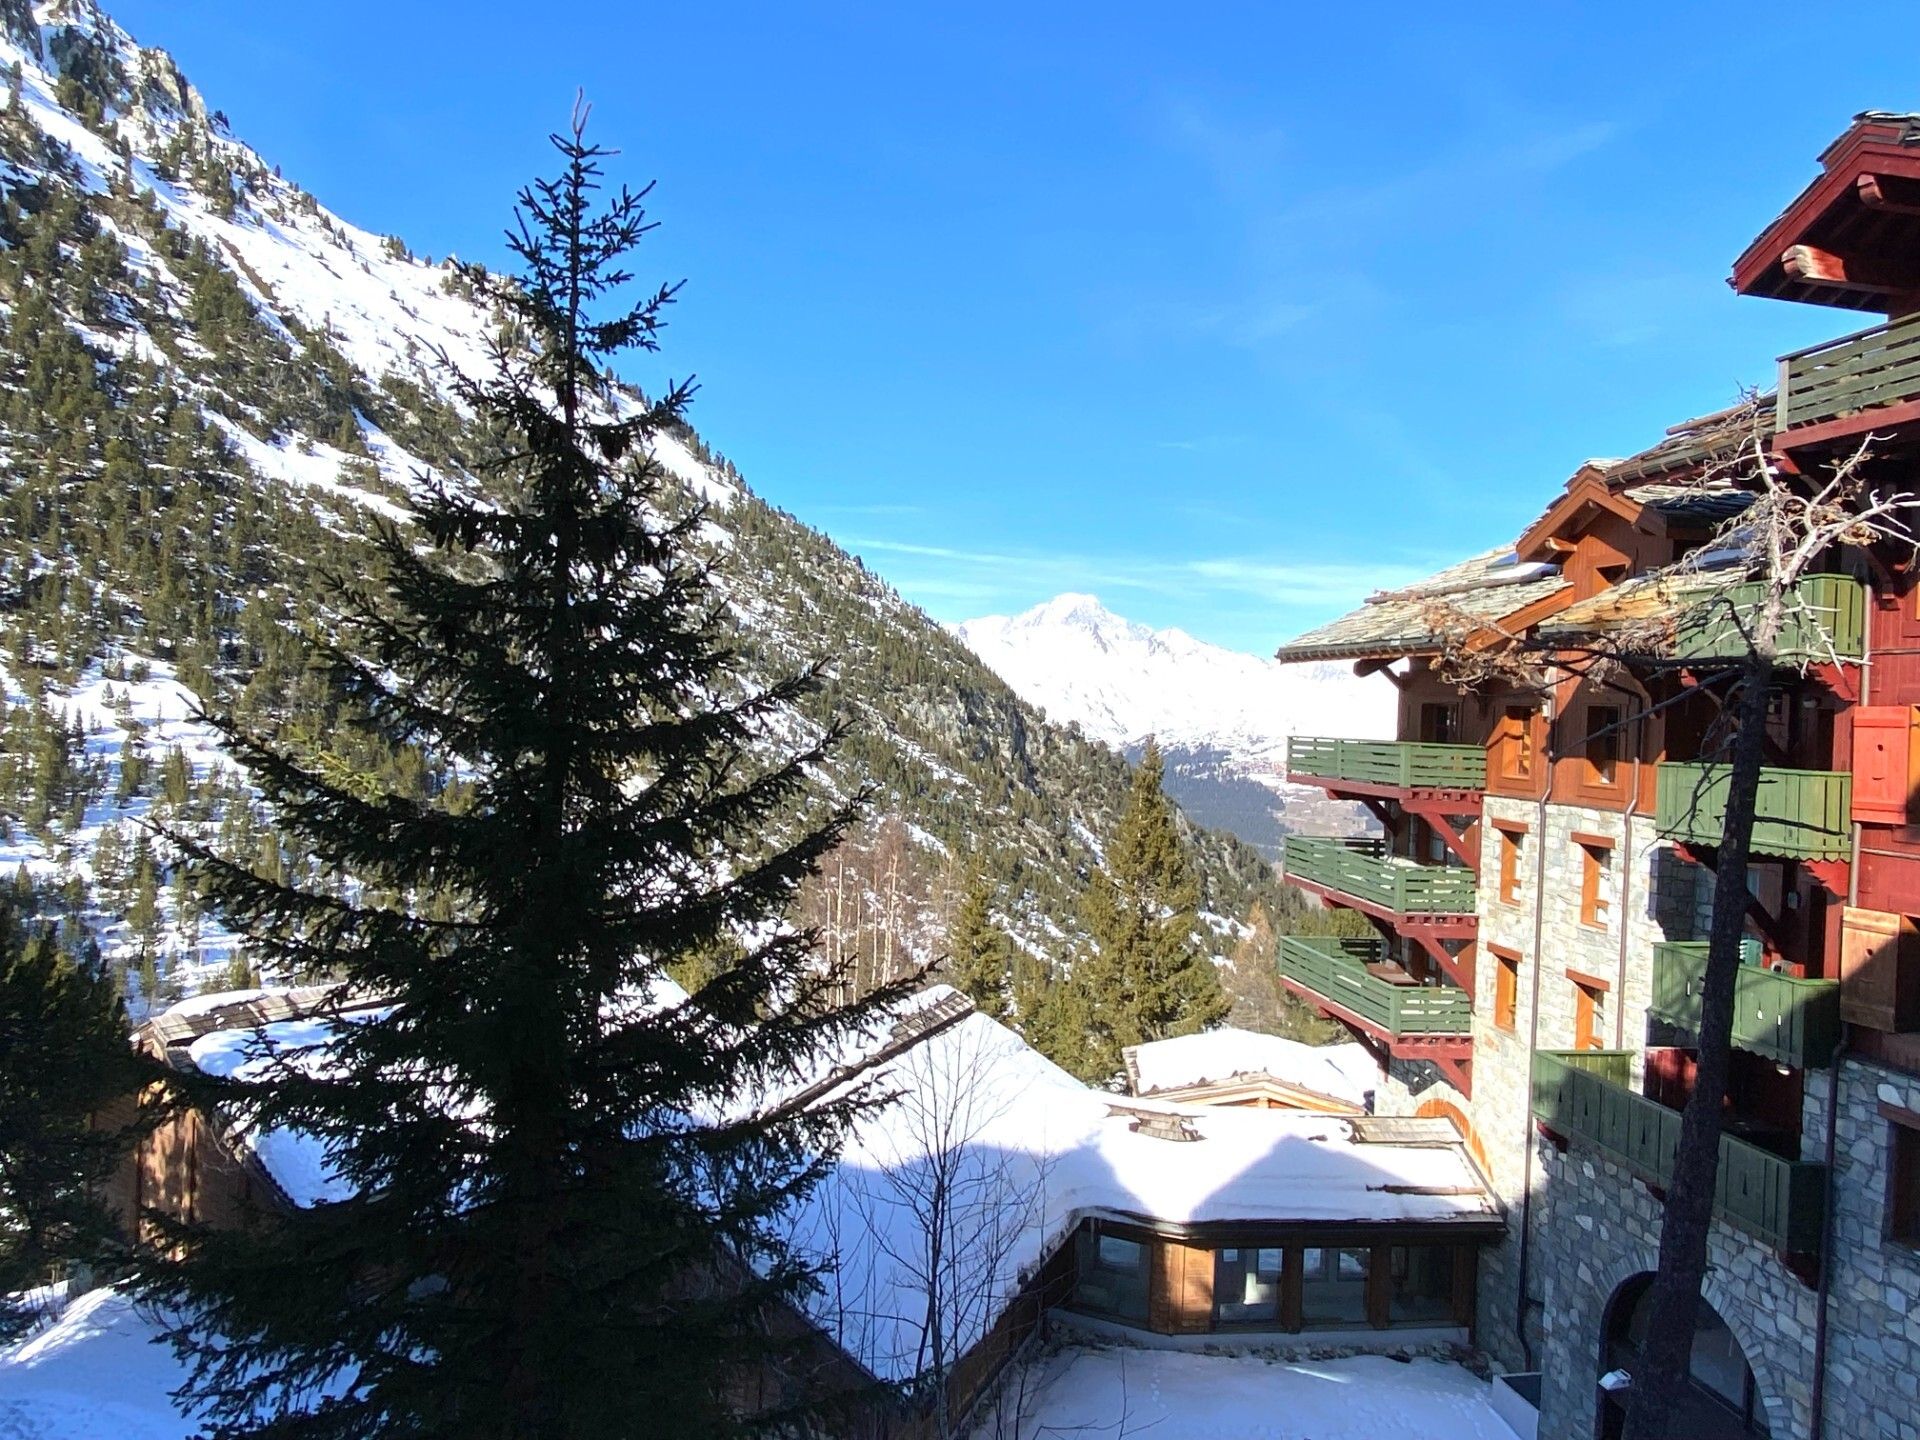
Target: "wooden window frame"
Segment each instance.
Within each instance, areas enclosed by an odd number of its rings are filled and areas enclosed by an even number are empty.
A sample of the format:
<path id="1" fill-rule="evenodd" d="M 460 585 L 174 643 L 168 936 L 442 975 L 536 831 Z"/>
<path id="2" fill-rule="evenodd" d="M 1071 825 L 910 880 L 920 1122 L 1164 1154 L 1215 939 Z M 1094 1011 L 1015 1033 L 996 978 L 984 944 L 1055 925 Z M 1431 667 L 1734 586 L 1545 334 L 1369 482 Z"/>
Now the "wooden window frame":
<path id="1" fill-rule="evenodd" d="M 1496 725 L 1496 771 L 1498 780 L 1516 784 L 1530 784 L 1535 780 L 1537 757 L 1535 753 L 1533 727 L 1536 712 L 1532 706 L 1506 705 L 1501 708 Z"/>
<path id="2" fill-rule="evenodd" d="M 1889 1151 L 1882 1239 L 1908 1249 L 1920 1249 L 1920 1182 L 1916 1182 L 1911 1193 L 1903 1181 L 1902 1168 L 1899 1162 L 1902 1150 L 1908 1147 L 1920 1148 L 1920 1113 L 1882 1100 L 1877 1110 L 1888 1126 Z"/>
<path id="3" fill-rule="evenodd" d="M 1626 732 L 1623 728 L 1624 709 L 1616 704 L 1590 705 L 1585 708 L 1583 725 L 1582 762 L 1584 783 L 1588 789 L 1610 791 L 1618 788 L 1623 754 L 1621 738 Z M 1596 759 L 1596 730 L 1605 730 L 1604 740 L 1609 758 L 1609 773 L 1604 773 Z M 1596 717 L 1604 714 L 1611 717 L 1604 726 L 1596 725 Z"/>
<path id="4" fill-rule="evenodd" d="M 1575 988 L 1573 1049 L 1582 1051 L 1605 1049 L 1607 1044 L 1598 1019 L 1603 1009 L 1603 997 L 1609 994 L 1611 986 L 1600 978 L 1569 970 L 1568 978 Z"/>
<path id="5" fill-rule="evenodd" d="M 1368 1263 L 1363 1319 L 1353 1322 L 1350 1329 L 1381 1331 L 1419 1328 L 1411 1324 L 1395 1325 L 1392 1319 L 1391 1250 L 1398 1248 L 1443 1248 L 1452 1250 L 1452 1327 L 1471 1329 L 1482 1246 L 1418 1227 L 1419 1233 L 1405 1234 L 1402 1226 L 1369 1225 L 1365 1235 L 1346 1227 L 1289 1223 L 1279 1235 L 1260 1225 L 1217 1235 L 1180 1237 L 1125 1223 L 1089 1220 L 1063 1253 L 1067 1267 L 1065 1309 L 1103 1317 L 1119 1326 L 1153 1335 L 1231 1335 L 1244 1337 L 1269 1333 L 1307 1338 L 1336 1331 L 1311 1331 L 1304 1329 L 1304 1252 L 1308 1249 L 1365 1252 Z M 1075 1248 L 1085 1239 L 1096 1249 L 1103 1234 L 1140 1245 L 1147 1286 L 1146 1318 L 1134 1319 L 1112 1310 L 1080 1307 L 1073 1298 L 1083 1266 Z M 1283 1259 L 1275 1322 L 1222 1322 L 1219 1317 L 1218 1252 L 1223 1249 L 1281 1249 Z M 1184 1267 L 1203 1255 L 1207 1280 L 1204 1308 L 1187 1304 L 1184 1282 L 1167 1261 L 1178 1254 Z M 1104 1265 L 1096 1268 L 1113 1277 L 1137 1277 L 1140 1272 Z"/>
<path id="6" fill-rule="evenodd" d="M 1517 1032 L 1517 1014 L 1521 959 L 1518 950 L 1491 944 L 1489 950 L 1495 961 L 1495 978 L 1493 1006 L 1493 1023 L 1496 1028 L 1508 1033 Z"/>
<path id="7" fill-rule="evenodd" d="M 1580 923 L 1584 926 L 1604 931 L 1610 928 L 1613 899 L 1603 893 L 1602 878 L 1612 873 L 1618 843 L 1611 837 L 1575 831 L 1570 837 L 1581 853 Z M 1603 866 L 1599 852 L 1605 852 L 1607 858 Z"/>
<path id="8" fill-rule="evenodd" d="M 1501 904 L 1519 905 L 1519 858 L 1521 845 L 1528 832 L 1527 827 L 1500 822 L 1494 824 L 1497 850 L 1497 898 Z"/>
<path id="9" fill-rule="evenodd" d="M 1416 719 L 1421 743 L 1458 744 L 1463 734 L 1462 707 L 1458 701 L 1422 701 Z M 1435 729 L 1445 730 L 1448 737 L 1436 740 L 1431 739 L 1429 732 Z M 1437 725 L 1430 724 L 1437 717 L 1441 722 Z"/>

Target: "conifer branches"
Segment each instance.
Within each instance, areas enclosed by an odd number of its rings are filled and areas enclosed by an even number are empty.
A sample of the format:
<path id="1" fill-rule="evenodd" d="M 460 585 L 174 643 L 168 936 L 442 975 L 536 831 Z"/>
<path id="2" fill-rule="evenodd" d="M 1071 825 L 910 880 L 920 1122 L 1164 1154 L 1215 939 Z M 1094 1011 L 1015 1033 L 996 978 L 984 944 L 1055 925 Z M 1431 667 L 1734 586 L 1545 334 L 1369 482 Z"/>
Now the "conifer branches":
<path id="1" fill-rule="evenodd" d="M 623 259 L 650 229 L 641 192 L 600 193 L 604 151 L 585 140 L 583 106 L 557 146 L 560 173 L 523 191 L 511 242 L 522 273 L 493 290 L 521 343 L 496 343 L 490 374 L 451 381 L 493 445 L 467 487 L 423 476 L 407 523 L 382 526 L 371 565 L 341 580 L 325 663 L 376 733 L 414 744 L 463 783 L 457 805 L 438 793 L 401 793 L 352 768 L 334 745 L 224 725 L 283 827 L 350 884 L 340 893 L 305 888 L 196 847 L 211 895 L 265 962 L 338 973 L 362 1010 L 280 1049 L 266 1042 L 249 1082 L 211 1085 L 205 1098 L 250 1132 L 297 1131 L 323 1142 L 328 1173 L 352 1198 L 296 1207 L 238 1233 L 180 1228 L 183 1264 L 156 1263 L 151 1290 L 186 1306 L 175 1337 L 195 1364 L 192 1392 L 222 1434 L 606 1437 L 656 1432 L 665 1413 L 683 1435 L 731 1433 L 792 1415 L 801 1397 L 765 1385 L 784 1346 L 774 1322 L 814 1281 L 786 1242 L 781 1218 L 819 1179 L 867 1094 L 855 1085 L 802 1105 L 784 1103 L 903 992 L 900 978 L 854 1002 L 807 932 L 783 922 L 803 882 L 847 829 L 859 798 L 819 799 L 811 784 L 838 731 L 794 722 L 811 674 L 750 684 L 717 626 L 721 604 L 694 544 L 703 515 L 685 511 L 653 447 L 693 393 L 690 381 L 636 403 L 611 369 L 622 353 L 654 351 L 674 285 L 601 317 L 631 281 Z M 702 976 L 693 996 L 674 989 L 668 971 Z"/>

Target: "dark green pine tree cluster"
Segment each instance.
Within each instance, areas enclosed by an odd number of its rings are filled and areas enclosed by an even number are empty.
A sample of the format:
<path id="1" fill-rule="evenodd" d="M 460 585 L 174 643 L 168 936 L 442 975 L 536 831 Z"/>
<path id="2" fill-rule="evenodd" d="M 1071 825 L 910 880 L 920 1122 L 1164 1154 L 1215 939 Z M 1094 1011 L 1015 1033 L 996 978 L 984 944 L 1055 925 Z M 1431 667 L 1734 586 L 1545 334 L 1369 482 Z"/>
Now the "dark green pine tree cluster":
<path id="1" fill-rule="evenodd" d="M 953 986 L 969 997 L 981 1012 L 997 1020 L 1008 1017 L 1017 951 L 1008 935 L 994 920 L 991 911 L 995 888 L 984 870 L 975 876 L 948 928 L 945 976 Z"/>
<path id="2" fill-rule="evenodd" d="M 1174 809 L 1163 790 L 1163 762 L 1157 746 L 1150 740 L 1132 779 L 1128 802 L 1086 891 L 1082 918 L 1089 939 L 1066 966 L 1030 962 L 1016 967 L 1014 1003 L 1027 1039 L 1060 1065 L 1092 1083 L 1108 1083 L 1119 1073 L 1125 1047 L 1211 1028 L 1226 1019 L 1232 1007 L 1213 962 L 1194 937 L 1201 892 Z"/>
<path id="3" fill-rule="evenodd" d="M 653 351 L 672 287 L 606 319 L 597 310 L 630 282 L 621 262 L 648 228 L 640 195 L 599 195 L 601 154 L 574 126 L 559 177 L 524 192 L 512 240 L 522 274 L 494 292 L 529 345 L 498 350 L 494 375 L 455 382 L 500 443 L 477 463 L 487 497 L 424 483 L 409 525 L 384 529 L 367 576 L 342 580 L 331 661 L 369 727 L 460 762 L 469 790 L 460 804 L 388 788 L 319 733 L 280 739 L 233 720 L 224 728 L 284 827 L 326 867 L 359 878 L 349 891 L 291 884 L 187 841 L 216 904 L 247 936 L 251 956 L 297 972 L 324 965 L 380 1007 L 334 1030 L 324 1071 L 281 1056 L 261 1083 L 212 1085 L 200 1095 L 253 1126 L 291 1126 L 318 1138 L 354 1197 L 223 1231 L 180 1228 L 178 1257 L 150 1260 L 146 1293 L 172 1303 L 195 1402 L 215 1435 L 512 1437 L 516 1440 L 736 1434 L 793 1422 L 778 1407 L 743 1420 L 734 1401 L 790 1344 L 767 1319 L 813 1280 L 782 1237 L 781 1213 L 821 1177 L 865 1095 L 783 1104 L 827 1053 L 900 998 L 889 988 L 842 1007 L 807 935 L 777 922 L 851 813 L 813 798 L 807 780 L 835 735 L 793 749 L 771 737 L 811 677 L 754 688 L 741 679 L 717 629 L 722 602 L 692 544 L 703 517 L 677 506 L 648 440 L 679 421 L 686 385 L 638 411 L 617 409 L 608 366 L 625 351 Z M 719 953 L 689 1002 L 658 988 L 667 971 Z"/>
<path id="4" fill-rule="evenodd" d="M 121 1220 L 105 1204 L 106 1185 L 121 1163 L 135 1120 L 133 1096 L 151 1075 L 128 1042 L 125 1012 L 96 954 L 64 947 L 52 923 L 25 921 L 9 903 L 0 903 L 0 1338 L 6 1338 L 33 1318 L 28 1291 L 77 1264 L 102 1264 L 121 1258 Z"/>

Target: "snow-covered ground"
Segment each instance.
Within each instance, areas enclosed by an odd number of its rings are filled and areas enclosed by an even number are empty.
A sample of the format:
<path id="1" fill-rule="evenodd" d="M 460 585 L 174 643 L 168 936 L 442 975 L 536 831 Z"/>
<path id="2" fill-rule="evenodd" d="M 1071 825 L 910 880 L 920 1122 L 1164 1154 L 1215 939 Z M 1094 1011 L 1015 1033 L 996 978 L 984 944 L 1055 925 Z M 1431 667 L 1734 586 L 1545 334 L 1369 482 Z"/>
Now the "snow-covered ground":
<path id="1" fill-rule="evenodd" d="M 9 878 L 22 869 L 38 884 L 56 886 L 73 874 L 96 886 L 100 879 L 94 864 L 104 833 L 112 826 L 123 846 L 129 846 L 156 817 L 179 825 L 178 817 L 158 816 L 150 793 L 117 798 L 130 746 L 137 743 L 148 769 L 147 792 L 158 789 L 161 769 L 170 751 L 181 753 L 196 787 L 223 771 L 245 778 L 212 726 L 199 718 L 199 701 L 177 678 L 174 665 L 145 655 L 116 655 L 114 677 L 96 660 L 70 689 L 48 685 L 43 698 L 48 709 L 78 729 L 84 739 L 84 764 L 96 774 L 96 789 L 77 827 L 56 820 L 52 835 L 35 835 L 22 826 L 0 827 L 0 877 Z M 192 934 L 171 886 L 161 885 L 158 895 L 161 976 L 185 994 L 225 975 L 235 939 L 213 916 L 204 917 Z M 131 965 L 140 949 L 124 914 L 98 911 L 89 919 L 105 958 Z M 28 695 L 8 666 L 0 663 L 0 694 L 10 707 L 28 704 Z M 132 991 L 127 998 L 135 1018 L 145 1017 L 151 998 Z M 160 840 L 155 849 L 163 864 L 171 862 L 172 849 Z"/>
<path id="2" fill-rule="evenodd" d="M 1219 1355 L 1183 1351 L 1070 1346 L 1040 1360 L 1028 1385 L 1021 1423 L 1014 1427 L 1009 1394 L 1003 1415 L 985 1417 L 975 1433 L 982 1440 L 1017 1435 L 1024 1440 L 1120 1440 L 1124 1436 L 1150 1436 L 1152 1440 L 1513 1440 L 1513 1433 L 1491 1408 L 1491 1387 L 1458 1364 L 1432 1359 L 1397 1360 L 1379 1355 L 1308 1361 L 1258 1353 Z"/>
<path id="3" fill-rule="evenodd" d="M 124 1295 L 111 1289 L 99 1289 L 75 1298 L 56 1321 L 21 1341 L 0 1349 L 0 1440 L 185 1440 L 199 1428 L 176 1410 L 169 1394 L 183 1383 L 186 1373 L 167 1346 L 156 1342 L 155 1324 Z"/>
<path id="4" fill-rule="evenodd" d="M 1232 1355 L 1074 1345 L 1038 1360 L 1025 1389 L 1024 1418 L 1016 1433 L 1032 1440 L 1111 1440 L 1147 1434 L 1154 1440 L 1512 1440 L 1490 1406 L 1490 1387 L 1458 1364 L 1430 1359 L 1403 1361 L 1370 1355 L 1314 1362 L 1257 1353 Z M 198 1429 L 169 1398 L 186 1373 L 157 1335 L 153 1320 L 119 1292 L 102 1288 L 74 1299 L 57 1321 L 24 1340 L 0 1349 L 0 1437 L 9 1440 L 186 1440 Z M 981 1440 L 1015 1432 L 1009 1414 L 1003 1427 L 988 1415 L 977 1433 Z"/>

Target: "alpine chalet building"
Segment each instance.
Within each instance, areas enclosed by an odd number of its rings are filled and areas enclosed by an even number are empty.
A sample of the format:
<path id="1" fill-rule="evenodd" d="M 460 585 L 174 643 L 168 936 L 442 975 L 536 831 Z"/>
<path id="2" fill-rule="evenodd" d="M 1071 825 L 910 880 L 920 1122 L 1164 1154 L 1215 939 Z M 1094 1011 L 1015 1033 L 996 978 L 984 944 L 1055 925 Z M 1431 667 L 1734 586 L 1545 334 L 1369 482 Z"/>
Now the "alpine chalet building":
<path id="1" fill-rule="evenodd" d="M 1920 116 L 1865 113 L 1821 157 L 1822 172 L 1738 259 L 1730 282 L 1740 294 L 1867 312 L 1871 328 L 1781 359 L 1775 396 L 1683 424 L 1631 459 L 1583 464 L 1521 536 L 1285 644 L 1281 660 L 1344 660 L 1399 690 L 1398 740 L 1388 743 L 1297 738 L 1289 751 L 1291 777 L 1371 808 L 1380 836 L 1290 839 L 1285 865 L 1293 883 L 1372 922 L 1370 941 L 1282 938 L 1277 961 L 1286 987 L 1344 1025 L 1380 1062 L 1379 1111 L 1453 1118 L 1506 1206 L 1506 1239 L 1481 1255 L 1475 1338 L 1537 1406 L 1539 1436 L 1617 1435 L 1633 1367 L 1692 1061 L 1725 786 L 1716 791 L 1714 720 L 1760 586 L 1703 547 L 1753 500 L 1728 462 L 1759 430 L 1774 473 L 1804 484 L 1869 445 L 1870 479 L 1879 490 L 1920 493 Z M 1752 854 L 1716 1219 L 1694 1344 L 1690 1409 L 1676 1428 L 1696 1438 L 1920 1437 L 1920 570 L 1910 546 L 1836 546 L 1795 594 L 1773 697 Z M 1662 653 L 1529 686 L 1471 658 L 1514 646 L 1587 645 L 1666 618 Z M 1652 575 L 1692 555 L 1680 584 Z"/>

